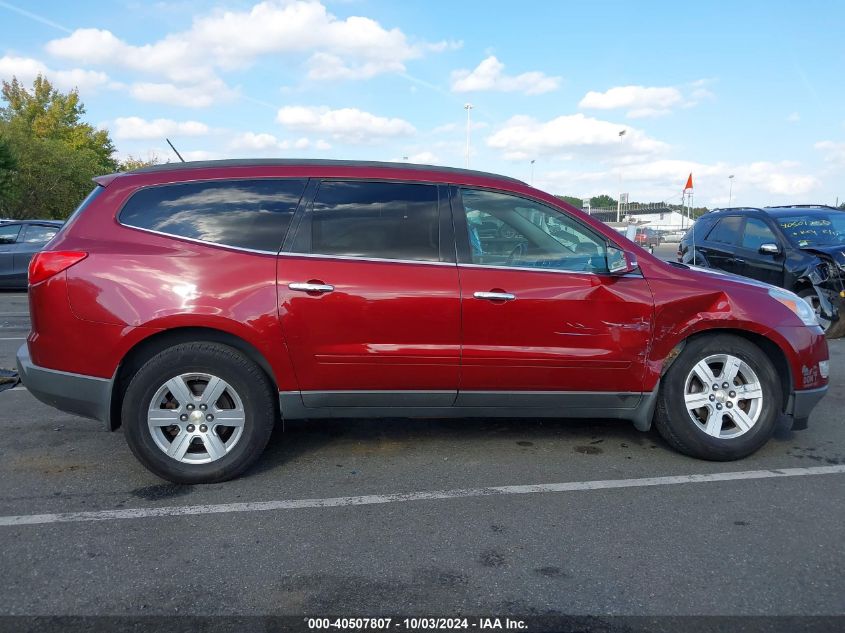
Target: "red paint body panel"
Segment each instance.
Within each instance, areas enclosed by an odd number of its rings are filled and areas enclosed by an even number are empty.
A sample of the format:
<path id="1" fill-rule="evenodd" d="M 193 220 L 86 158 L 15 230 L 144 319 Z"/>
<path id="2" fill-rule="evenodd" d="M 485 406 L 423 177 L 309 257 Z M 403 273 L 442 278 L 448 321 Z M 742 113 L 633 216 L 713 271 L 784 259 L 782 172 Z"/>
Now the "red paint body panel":
<path id="1" fill-rule="evenodd" d="M 460 295 L 456 265 L 421 264 L 332 259 L 313 257 L 280 256 L 278 267 L 280 318 L 302 391 L 343 390 L 457 390 L 460 358 Z M 288 288 L 290 282 L 312 282 L 334 285 L 335 291 L 323 295 L 293 291 Z"/>
<path id="2" fill-rule="evenodd" d="M 828 354 L 822 331 L 805 327 L 788 309 L 768 297 L 766 289 L 719 276 L 676 268 L 660 261 L 606 225 L 527 185 L 496 177 L 449 171 L 344 165 L 255 165 L 144 172 L 101 179 L 104 191 L 50 243 L 50 250 L 80 250 L 90 254 L 83 261 L 30 289 L 32 328 L 28 343 L 33 362 L 41 367 L 105 378 L 113 376 L 125 355 L 142 339 L 176 327 L 205 327 L 225 332 L 251 343 L 268 361 L 280 390 L 427 390 L 650 391 L 657 385 L 665 358 L 684 338 L 709 329 L 738 329 L 764 336 L 779 346 L 787 357 L 796 390 L 826 385 L 814 369 Z M 434 182 L 492 188 L 529 197 L 573 215 L 622 249 L 636 253 L 643 276 L 620 277 L 467 267 L 259 254 L 121 227 L 115 218 L 124 201 L 140 187 L 168 182 L 261 177 L 348 178 Z M 288 282 L 316 280 L 334 285 L 337 291 L 320 297 L 289 291 Z M 512 291 L 519 300 L 500 304 L 473 298 L 473 291 Z"/>
<path id="3" fill-rule="evenodd" d="M 642 278 L 483 268 L 461 266 L 460 273 L 464 296 L 463 323 L 463 355 L 460 390 L 475 390 L 606 391 L 640 392 L 651 333 L 652 299 L 648 286 Z M 506 292 L 516 295 L 516 300 L 504 302 L 474 298 L 473 292 Z"/>

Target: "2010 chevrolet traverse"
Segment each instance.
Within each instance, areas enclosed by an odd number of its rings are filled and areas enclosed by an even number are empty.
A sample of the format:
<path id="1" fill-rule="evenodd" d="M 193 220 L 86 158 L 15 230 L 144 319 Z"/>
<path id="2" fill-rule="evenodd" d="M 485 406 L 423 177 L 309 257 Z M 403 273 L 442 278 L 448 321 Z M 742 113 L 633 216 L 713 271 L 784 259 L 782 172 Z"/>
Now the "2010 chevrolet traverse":
<path id="1" fill-rule="evenodd" d="M 660 261 L 611 229 L 549 195 L 509 178 L 473 171 L 413 165 L 333 161 L 252 160 L 172 164 L 98 178 L 96 188 L 29 268 L 32 332 L 17 354 L 22 381 L 37 398 L 63 410 L 101 420 L 110 430 L 122 425 L 131 450 L 148 469 L 174 482 L 218 482 L 238 475 L 258 458 L 279 418 L 408 416 L 607 417 L 631 420 L 641 431 L 653 424 L 677 450 L 704 459 L 729 460 L 749 455 L 769 439 L 782 412 L 800 429 L 828 387 L 828 349 L 811 307 L 786 290 Z"/>

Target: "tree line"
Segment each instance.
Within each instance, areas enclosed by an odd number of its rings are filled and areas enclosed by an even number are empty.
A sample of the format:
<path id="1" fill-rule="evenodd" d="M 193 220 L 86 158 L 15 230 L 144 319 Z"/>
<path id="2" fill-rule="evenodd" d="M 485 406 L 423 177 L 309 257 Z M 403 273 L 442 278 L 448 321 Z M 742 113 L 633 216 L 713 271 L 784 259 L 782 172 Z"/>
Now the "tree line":
<path id="1" fill-rule="evenodd" d="M 131 157 L 121 163 L 114 158 L 115 147 L 107 130 L 98 129 L 83 120 L 85 108 L 76 89 L 64 94 L 56 89 L 47 78 L 39 75 L 29 90 L 15 78 L 2 82 L 2 106 L 0 110 L 0 218 L 22 219 L 29 218 L 66 219 L 93 188 L 92 178 L 99 175 L 136 168 L 147 163 Z"/>

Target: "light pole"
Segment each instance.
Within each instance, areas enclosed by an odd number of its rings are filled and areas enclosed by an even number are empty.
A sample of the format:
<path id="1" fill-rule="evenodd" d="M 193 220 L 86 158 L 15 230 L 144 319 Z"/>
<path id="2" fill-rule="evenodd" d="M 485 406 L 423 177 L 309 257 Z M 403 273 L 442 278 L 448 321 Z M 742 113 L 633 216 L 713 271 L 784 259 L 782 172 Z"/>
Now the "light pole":
<path id="1" fill-rule="evenodd" d="M 533 188 L 534 184 L 534 171 L 535 159 L 530 160 L 531 170 L 530 184 Z"/>
<path id="2" fill-rule="evenodd" d="M 619 174 L 619 193 L 617 207 L 617 217 L 616 221 L 617 223 L 621 222 L 622 186 L 622 168 L 620 163 Z M 623 137 L 626 133 L 626 129 L 622 129 L 624 130 L 619 131 L 618 135 L 620 139 L 620 149 L 622 146 Z M 621 157 L 621 150 L 620 155 Z"/>
<path id="3" fill-rule="evenodd" d="M 465 167 L 468 168 L 469 166 L 470 154 L 470 142 L 471 120 L 471 110 L 473 109 L 473 105 L 471 103 L 467 103 L 463 106 L 467 113 L 466 132 L 466 146 Z"/>
<path id="4" fill-rule="evenodd" d="M 728 207 L 730 208 L 731 207 L 732 197 L 732 186 L 735 175 L 732 174 L 728 176 L 729 180 L 729 202 Z"/>

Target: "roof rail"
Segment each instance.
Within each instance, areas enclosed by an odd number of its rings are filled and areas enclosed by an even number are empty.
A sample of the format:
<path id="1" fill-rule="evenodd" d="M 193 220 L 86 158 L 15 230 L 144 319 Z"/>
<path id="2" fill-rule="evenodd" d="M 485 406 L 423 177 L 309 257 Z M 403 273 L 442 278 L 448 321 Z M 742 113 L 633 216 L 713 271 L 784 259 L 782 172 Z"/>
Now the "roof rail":
<path id="1" fill-rule="evenodd" d="M 766 207 L 767 209 L 788 208 L 822 208 L 836 210 L 844 210 L 842 209 L 831 205 L 819 204 L 792 204 L 790 205 L 770 205 Z"/>
<path id="2" fill-rule="evenodd" d="M 450 174 L 488 177 L 521 184 L 527 184 L 519 179 L 494 173 L 460 168 L 417 164 L 416 163 L 317 159 L 225 159 L 223 160 L 193 161 L 167 163 L 143 167 L 122 174 L 134 174 L 164 171 L 176 171 L 206 168 L 233 167 L 268 166 L 345 167 L 384 168 L 402 170 L 422 170 Z"/>
<path id="3" fill-rule="evenodd" d="M 747 211 L 762 211 L 762 209 L 757 207 L 728 207 L 724 208 L 715 208 L 711 210 L 711 213 L 716 212 L 724 212 Z"/>

